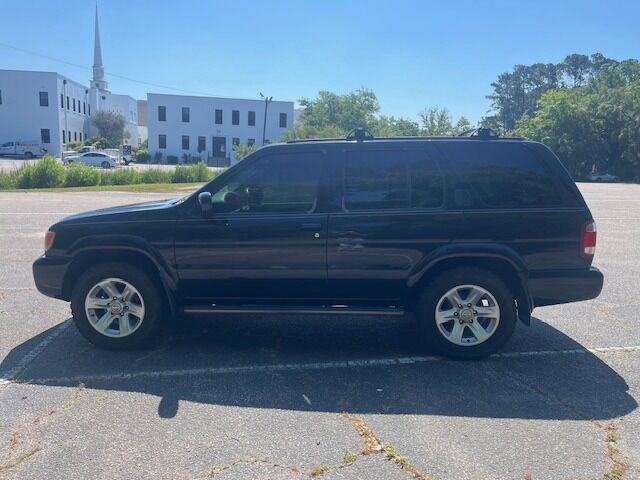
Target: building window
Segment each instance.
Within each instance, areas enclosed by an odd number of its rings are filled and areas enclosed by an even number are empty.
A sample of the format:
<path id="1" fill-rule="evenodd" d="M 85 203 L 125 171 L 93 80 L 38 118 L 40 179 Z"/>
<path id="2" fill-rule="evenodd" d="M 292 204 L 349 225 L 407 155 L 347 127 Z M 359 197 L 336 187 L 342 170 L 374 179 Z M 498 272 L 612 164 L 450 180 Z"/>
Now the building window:
<path id="1" fill-rule="evenodd" d="M 182 122 L 188 123 L 190 120 L 190 111 L 188 107 L 182 107 Z"/>
<path id="2" fill-rule="evenodd" d="M 79 135 L 79 141 L 83 142 L 82 141 L 82 132 L 80 132 Z"/>
<path id="3" fill-rule="evenodd" d="M 240 140 L 241 139 L 233 137 L 235 138 L 232 138 L 232 145 L 235 146 L 239 146 L 240 144 Z"/>
<path id="4" fill-rule="evenodd" d="M 216 109 L 215 112 L 215 124 L 222 124 L 223 122 L 223 113 L 221 109 Z"/>
<path id="5" fill-rule="evenodd" d="M 166 121 L 166 106 L 158 106 L 158 121 Z"/>
<path id="6" fill-rule="evenodd" d="M 255 126 L 256 116 L 256 112 L 254 111 L 249 111 L 248 114 L 248 125 L 251 126 Z"/>
<path id="7" fill-rule="evenodd" d="M 0 89 L 0 104 L 2 104 L 2 92 Z"/>
<path id="8" fill-rule="evenodd" d="M 185 150 L 189 150 L 189 136 L 182 136 L 182 149 Z"/>
<path id="9" fill-rule="evenodd" d="M 86 102 L 83 102 L 83 114 L 87 115 L 86 114 Z"/>
<path id="10" fill-rule="evenodd" d="M 166 149 L 166 135 L 162 134 L 161 133 L 158 137 L 158 148 L 162 149 Z"/>
<path id="11" fill-rule="evenodd" d="M 90 116 L 91 114 L 90 103 L 88 106 L 88 115 Z"/>
<path id="12" fill-rule="evenodd" d="M 72 99 L 72 108 L 75 113 L 76 109 L 76 99 L 74 99 L 76 98 Z"/>
<path id="13" fill-rule="evenodd" d="M 70 108 L 70 98 L 68 95 L 66 98 L 66 105 L 68 111 Z"/>
<path id="14" fill-rule="evenodd" d="M 49 144 L 50 142 L 50 130 L 48 129 L 41 129 L 41 143 L 45 144 Z"/>
<path id="15" fill-rule="evenodd" d="M 206 149 L 206 137 L 204 136 L 199 136 L 198 139 L 198 151 L 199 153 L 205 151 Z"/>
<path id="16" fill-rule="evenodd" d="M 77 141 L 77 132 L 74 132 L 74 141 Z"/>
<path id="17" fill-rule="evenodd" d="M 68 131 L 68 141 L 71 142 L 71 131 Z"/>
<path id="18" fill-rule="evenodd" d="M 254 146 L 255 144 L 255 139 L 251 138 L 248 138 L 247 143 L 248 146 Z"/>
<path id="19" fill-rule="evenodd" d="M 62 133 L 62 141 L 64 144 L 65 140 L 65 131 L 63 128 Z"/>
<path id="20" fill-rule="evenodd" d="M 232 110 L 232 125 L 239 125 L 240 121 L 240 112 L 237 110 Z"/>
<path id="21" fill-rule="evenodd" d="M 287 126 L 287 114 L 285 113 L 280 113 L 279 118 L 279 124 L 280 128 L 286 128 Z"/>
<path id="22" fill-rule="evenodd" d="M 60 95 L 60 104 L 61 108 L 65 109 L 64 108 L 64 95 L 62 92 Z"/>
<path id="23" fill-rule="evenodd" d="M 39 92 L 39 100 L 40 106 L 44 106 L 45 107 L 49 106 L 49 101 L 48 92 Z"/>

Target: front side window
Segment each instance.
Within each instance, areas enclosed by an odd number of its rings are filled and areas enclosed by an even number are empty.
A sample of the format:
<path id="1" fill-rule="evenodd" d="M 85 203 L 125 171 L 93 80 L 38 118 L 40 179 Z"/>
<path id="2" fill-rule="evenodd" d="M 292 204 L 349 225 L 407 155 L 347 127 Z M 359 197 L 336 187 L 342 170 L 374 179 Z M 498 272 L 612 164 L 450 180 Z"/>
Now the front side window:
<path id="1" fill-rule="evenodd" d="M 39 92 L 39 102 L 40 106 L 45 106 L 45 107 L 49 105 L 49 101 L 48 92 L 44 91 L 46 92 Z"/>
<path id="2" fill-rule="evenodd" d="M 236 175 L 225 185 L 212 195 L 216 207 L 221 211 L 234 211 L 240 213 L 262 212 L 267 213 L 298 213 L 311 212 L 315 209 L 318 187 L 322 165 L 322 155 L 317 153 L 270 155 L 256 160 Z"/>
<path id="3" fill-rule="evenodd" d="M 161 149 L 166 149 L 166 135 L 162 134 L 161 133 L 158 137 L 158 147 Z"/>
<path id="4" fill-rule="evenodd" d="M 166 121 L 166 106 L 158 106 L 158 121 Z"/>
<path id="5" fill-rule="evenodd" d="M 189 107 L 182 107 L 182 122 L 188 123 L 190 120 L 190 111 Z"/>
<path id="6" fill-rule="evenodd" d="M 182 136 L 182 149 L 185 150 L 189 150 L 189 136 Z"/>
<path id="7" fill-rule="evenodd" d="M 215 124 L 222 124 L 223 122 L 223 114 L 221 109 L 216 109 L 215 112 Z"/>
<path id="8" fill-rule="evenodd" d="M 240 112 L 237 110 L 232 110 L 232 125 L 239 125 L 240 123 Z"/>
<path id="9" fill-rule="evenodd" d="M 435 163 L 424 151 L 377 150 L 369 151 L 348 152 L 344 168 L 343 197 L 343 208 L 348 211 L 390 209 L 438 208 L 443 204 L 443 178 Z"/>
<path id="10" fill-rule="evenodd" d="M 50 130 L 48 129 L 41 129 L 41 143 L 45 144 L 49 144 L 50 142 Z"/>

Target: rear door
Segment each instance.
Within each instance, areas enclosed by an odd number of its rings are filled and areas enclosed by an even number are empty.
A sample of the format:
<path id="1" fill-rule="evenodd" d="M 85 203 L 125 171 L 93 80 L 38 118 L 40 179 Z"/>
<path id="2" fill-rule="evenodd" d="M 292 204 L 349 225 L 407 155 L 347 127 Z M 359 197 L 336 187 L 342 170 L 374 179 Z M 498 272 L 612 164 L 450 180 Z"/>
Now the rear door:
<path id="1" fill-rule="evenodd" d="M 435 150 L 423 141 L 417 147 L 380 146 L 370 142 L 347 147 L 335 168 L 337 202 L 329 218 L 327 254 L 329 290 L 335 299 L 347 304 L 368 303 L 397 304 L 405 294 L 408 277 L 420 262 L 435 249 L 449 242 L 454 215 L 462 216 L 462 212 L 447 211 L 444 207 L 444 178 L 435 158 Z"/>

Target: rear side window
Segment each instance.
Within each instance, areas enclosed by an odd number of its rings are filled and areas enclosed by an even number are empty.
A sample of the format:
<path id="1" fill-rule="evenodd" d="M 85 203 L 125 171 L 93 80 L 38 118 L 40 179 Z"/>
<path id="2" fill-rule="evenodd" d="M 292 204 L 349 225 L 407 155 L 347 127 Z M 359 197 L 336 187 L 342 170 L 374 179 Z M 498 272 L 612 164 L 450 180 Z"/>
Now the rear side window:
<path id="1" fill-rule="evenodd" d="M 442 176 L 435 163 L 424 151 L 379 150 L 377 151 L 368 151 L 348 152 L 344 168 L 343 197 L 343 208 L 349 211 L 360 210 L 437 208 L 443 204 L 443 181 Z"/>
<path id="2" fill-rule="evenodd" d="M 523 144 L 502 142 L 498 143 L 465 142 L 450 149 L 454 171 L 471 185 L 486 206 L 500 208 L 544 207 L 560 205 L 561 198 L 551 173 L 544 161 Z"/>

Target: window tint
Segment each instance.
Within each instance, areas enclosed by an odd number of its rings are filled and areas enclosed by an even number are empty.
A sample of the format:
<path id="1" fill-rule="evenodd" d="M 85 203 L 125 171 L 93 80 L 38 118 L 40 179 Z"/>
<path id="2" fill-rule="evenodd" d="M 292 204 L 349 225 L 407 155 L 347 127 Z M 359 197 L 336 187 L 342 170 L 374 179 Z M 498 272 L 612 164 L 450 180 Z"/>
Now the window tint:
<path id="1" fill-rule="evenodd" d="M 158 121 L 166 121 L 166 106 L 158 106 Z"/>
<path id="2" fill-rule="evenodd" d="M 49 101 L 48 92 L 44 91 L 46 92 L 39 92 L 39 102 L 40 106 L 47 106 L 49 105 Z"/>
<path id="3" fill-rule="evenodd" d="M 452 152 L 454 169 L 470 184 L 487 206 L 497 208 L 541 207 L 561 204 L 561 200 L 551 175 L 543 161 L 523 144 L 503 142 L 499 144 L 468 144 L 456 146 Z"/>
<path id="4" fill-rule="evenodd" d="M 226 203 L 222 203 L 225 196 L 231 196 L 236 202 L 237 208 L 226 208 L 239 212 L 258 212 L 299 213 L 312 211 L 315 207 L 317 193 L 322 164 L 322 155 L 318 153 L 306 153 L 302 154 L 294 154 L 272 155 L 258 159 L 231 179 L 229 183 L 213 194 L 213 198 L 217 208 L 221 210 L 226 209 L 222 205 L 229 204 L 228 197 Z"/>
<path id="5" fill-rule="evenodd" d="M 254 111 L 249 111 L 248 114 L 248 125 L 251 126 L 255 126 L 256 116 L 256 112 Z"/>
<path id="6" fill-rule="evenodd" d="M 348 152 L 344 172 L 343 206 L 347 210 L 433 208 L 441 206 L 443 202 L 443 182 L 442 175 L 433 161 L 424 151 L 377 151 Z"/>
<path id="7" fill-rule="evenodd" d="M 240 121 L 240 112 L 237 110 L 232 110 L 232 125 L 239 125 Z"/>

